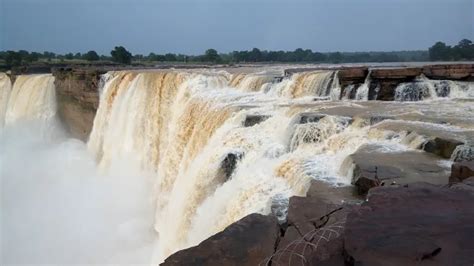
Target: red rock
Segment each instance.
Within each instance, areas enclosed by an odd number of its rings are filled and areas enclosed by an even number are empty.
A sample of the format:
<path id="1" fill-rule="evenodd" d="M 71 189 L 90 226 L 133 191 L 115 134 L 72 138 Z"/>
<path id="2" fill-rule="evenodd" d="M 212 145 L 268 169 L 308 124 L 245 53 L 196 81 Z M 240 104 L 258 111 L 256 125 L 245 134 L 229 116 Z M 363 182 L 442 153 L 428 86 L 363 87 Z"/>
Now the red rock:
<path id="1" fill-rule="evenodd" d="M 422 183 L 408 185 L 408 187 L 380 187 L 372 189 L 369 193 L 367 201 L 358 210 L 348 214 L 344 236 L 344 246 L 347 265 L 384 265 L 388 266 L 409 265 L 473 265 L 474 261 L 474 209 L 472 205 L 474 195 L 466 191 L 453 189 Z"/>
<path id="2" fill-rule="evenodd" d="M 176 252 L 167 258 L 161 265 L 181 265 L 195 265 L 218 266 L 227 265 L 231 266 L 243 265 L 254 266 L 265 262 L 265 259 L 270 257 L 274 253 L 275 244 L 279 235 L 279 226 L 275 217 L 271 216 L 265 216 L 258 214 L 251 214 L 234 223 L 221 232 L 203 241 L 197 246 Z"/>

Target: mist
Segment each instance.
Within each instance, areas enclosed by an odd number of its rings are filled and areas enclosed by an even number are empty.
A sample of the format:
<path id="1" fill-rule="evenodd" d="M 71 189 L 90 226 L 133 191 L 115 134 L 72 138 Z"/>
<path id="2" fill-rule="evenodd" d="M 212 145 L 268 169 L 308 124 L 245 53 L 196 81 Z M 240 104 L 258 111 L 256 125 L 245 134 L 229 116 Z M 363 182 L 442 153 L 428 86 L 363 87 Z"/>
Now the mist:
<path id="1" fill-rule="evenodd" d="M 151 187 L 149 177 L 125 161 L 111 167 L 105 175 L 100 174 L 93 157 L 87 150 L 85 143 L 68 137 L 57 127 L 48 127 L 48 132 L 39 135 L 40 122 L 30 122 L 12 124 L 0 131 L 1 227 L 0 265 L 29 264 L 150 264 L 153 251 L 156 247 L 156 234 L 153 229 L 153 209 L 149 190 Z"/>

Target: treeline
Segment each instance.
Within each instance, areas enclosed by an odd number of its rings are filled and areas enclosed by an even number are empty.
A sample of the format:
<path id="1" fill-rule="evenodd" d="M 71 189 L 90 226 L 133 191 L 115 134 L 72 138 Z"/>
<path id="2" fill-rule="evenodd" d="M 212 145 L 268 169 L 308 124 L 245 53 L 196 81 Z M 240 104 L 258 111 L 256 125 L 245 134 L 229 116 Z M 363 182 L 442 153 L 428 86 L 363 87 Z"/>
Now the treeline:
<path id="1" fill-rule="evenodd" d="M 449 61 L 470 60 L 474 60 L 474 45 L 472 41 L 467 39 L 462 39 L 457 45 L 453 46 L 449 46 L 442 42 L 437 42 L 436 44 L 429 48 L 429 56 L 431 60 L 436 61 Z"/>
<path id="2" fill-rule="evenodd" d="M 451 47 L 442 42 L 438 42 L 426 51 L 406 51 L 384 52 L 336 52 L 328 53 L 314 52 L 309 49 L 303 49 L 299 48 L 293 51 L 267 51 L 256 48 L 246 51 L 234 51 L 230 53 L 219 53 L 214 49 L 208 49 L 203 55 L 189 55 L 169 53 L 165 54 L 159 54 L 151 53 L 147 55 L 136 54 L 134 55 L 125 48 L 121 46 L 116 47 L 110 52 L 110 56 L 100 55 L 93 51 L 89 51 L 83 54 L 79 53 L 68 53 L 63 55 L 50 52 L 36 53 L 22 50 L 18 51 L 8 51 L 0 52 L 0 58 L 6 65 L 11 66 L 26 65 L 37 61 L 56 62 L 63 62 L 86 61 L 91 63 L 95 61 L 106 62 L 113 62 L 121 64 L 153 64 L 161 62 L 202 63 L 215 63 L 215 64 L 272 62 L 277 63 L 344 63 L 383 62 L 403 62 L 426 61 L 451 61 L 474 60 L 474 44 L 469 40 L 465 39 L 460 41 L 457 45 Z"/>
<path id="3" fill-rule="evenodd" d="M 6 65 L 18 66 L 28 64 L 39 61 L 53 62 L 51 61 L 56 60 L 84 60 L 89 61 L 110 60 L 110 58 L 105 56 L 100 56 L 94 51 L 90 51 L 84 54 L 78 53 L 68 53 L 63 55 L 45 51 L 46 52 L 41 53 L 35 52 L 30 52 L 23 50 L 17 51 L 0 51 L 0 59 L 4 61 Z"/>

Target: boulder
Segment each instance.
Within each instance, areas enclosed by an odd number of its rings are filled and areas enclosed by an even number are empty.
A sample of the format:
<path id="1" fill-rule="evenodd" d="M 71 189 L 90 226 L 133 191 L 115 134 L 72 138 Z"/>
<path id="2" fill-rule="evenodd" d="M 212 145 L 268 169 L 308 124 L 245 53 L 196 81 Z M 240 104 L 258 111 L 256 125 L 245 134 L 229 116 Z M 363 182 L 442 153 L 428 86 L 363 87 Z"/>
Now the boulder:
<path id="1" fill-rule="evenodd" d="M 461 146 L 457 146 L 455 150 L 453 152 L 451 158 L 451 160 L 455 162 L 470 161 L 474 161 L 474 146 L 468 145 L 459 145 Z"/>
<path id="2" fill-rule="evenodd" d="M 276 218 L 272 216 L 265 216 L 258 214 L 251 214 L 232 224 L 223 231 L 203 241 L 197 246 L 176 252 L 167 258 L 161 265 L 169 266 L 170 265 L 191 266 L 198 265 L 215 266 L 227 265 L 232 266 L 243 265 L 254 266 L 262 263 L 273 254 L 276 242 L 279 236 L 279 227 Z"/>
<path id="3" fill-rule="evenodd" d="M 447 159 L 450 159 L 457 146 L 463 145 L 464 143 L 458 140 L 445 138 L 436 137 L 431 139 L 430 139 L 423 144 L 421 149 L 427 152 L 432 153 Z"/>
<path id="4" fill-rule="evenodd" d="M 271 116 L 265 115 L 247 115 L 244 121 L 244 127 L 251 127 L 264 121 L 268 119 Z"/>
<path id="5" fill-rule="evenodd" d="M 423 181 L 434 184 L 448 184 L 448 180 L 449 174 L 448 170 L 438 164 L 438 158 L 431 154 L 423 152 L 413 151 L 388 152 L 384 151 L 382 146 L 374 145 L 364 145 L 346 159 L 343 163 L 342 168 L 343 174 L 347 174 L 351 175 L 352 183 L 356 186 L 358 193 L 362 195 L 367 193 L 372 187 L 395 184 L 405 184 Z"/>
<path id="6" fill-rule="evenodd" d="M 344 250 L 346 265 L 383 266 L 414 265 L 474 265 L 474 240 L 474 209 L 472 205 L 474 195 L 465 191 L 452 189 L 423 183 L 408 184 L 407 187 L 382 187 L 371 189 L 367 199 L 357 211 L 352 212 L 348 215 L 344 235 Z"/>
<path id="7" fill-rule="evenodd" d="M 449 183 L 457 183 L 474 176 L 474 161 L 466 161 L 462 162 L 456 162 L 452 164 L 451 173 L 450 177 L 449 178 Z"/>

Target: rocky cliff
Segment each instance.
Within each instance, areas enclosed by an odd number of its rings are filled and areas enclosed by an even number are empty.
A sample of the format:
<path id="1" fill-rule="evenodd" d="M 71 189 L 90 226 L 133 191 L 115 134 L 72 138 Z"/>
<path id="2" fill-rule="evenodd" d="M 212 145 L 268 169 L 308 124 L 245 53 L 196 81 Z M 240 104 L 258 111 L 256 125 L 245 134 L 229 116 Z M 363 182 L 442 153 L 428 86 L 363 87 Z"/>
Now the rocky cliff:
<path id="1" fill-rule="evenodd" d="M 99 94 L 98 89 L 100 80 L 100 76 L 107 71 L 91 68 L 90 69 L 84 68 L 75 69 L 69 68 L 56 68 L 51 71 L 55 77 L 55 82 L 58 105 L 58 114 L 63 123 L 72 135 L 82 140 L 86 141 L 92 128 L 95 115 L 99 102 Z"/>

